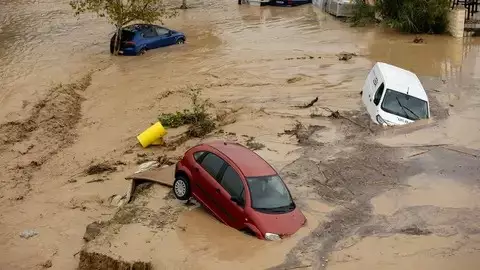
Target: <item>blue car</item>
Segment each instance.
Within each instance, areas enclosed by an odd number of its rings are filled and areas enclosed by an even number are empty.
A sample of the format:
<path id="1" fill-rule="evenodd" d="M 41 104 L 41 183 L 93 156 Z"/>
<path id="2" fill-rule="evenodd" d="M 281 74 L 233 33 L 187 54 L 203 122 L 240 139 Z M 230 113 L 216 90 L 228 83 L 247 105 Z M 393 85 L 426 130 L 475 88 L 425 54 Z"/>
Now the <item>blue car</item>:
<path id="1" fill-rule="evenodd" d="M 121 40 L 119 54 L 126 55 L 140 55 L 149 50 L 171 45 L 176 44 L 181 44 L 185 43 L 186 39 L 185 35 L 183 33 L 168 29 L 157 25 L 145 24 L 134 24 L 122 28 Z M 113 55 L 116 36 L 115 33 L 111 38 L 110 47 L 110 51 Z"/>

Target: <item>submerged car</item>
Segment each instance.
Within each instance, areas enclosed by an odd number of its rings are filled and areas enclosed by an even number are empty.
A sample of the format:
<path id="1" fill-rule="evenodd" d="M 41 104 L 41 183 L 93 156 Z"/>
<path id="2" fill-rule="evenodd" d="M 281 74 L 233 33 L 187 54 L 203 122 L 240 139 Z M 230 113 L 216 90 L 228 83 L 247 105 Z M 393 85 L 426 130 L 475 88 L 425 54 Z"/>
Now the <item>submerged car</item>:
<path id="1" fill-rule="evenodd" d="M 254 152 L 238 143 L 217 141 L 198 145 L 188 150 L 181 161 L 176 164 L 173 192 L 178 200 L 187 200 L 192 197 L 200 203 L 220 221 L 232 227 L 256 235 L 259 239 L 278 240 L 294 233 L 305 224 L 306 219 L 293 200 L 289 190 L 277 172 L 267 162 Z"/>
<path id="2" fill-rule="evenodd" d="M 145 53 L 146 51 L 175 44 L 183 44 L 186 40 L 185 34 L 180 32 L 165 28 L 161 26 L 149 24 L 134 24 L 122 28 L 119 54 L 126 55 L 140 55 Z M 114 34 L 111 39 L 110 44 L 110 52 L 114 53 L 114 46 L 116 38 L 116 34 Z"/>
<path id="3" fill-rule="evenodd" d="M 425 90 L 417 76 L 412 72 L 386 63 L 378 62 L 374 66 L 369 73 L 365 82 L 362 92 L 362 100 L 373 122 L 383 125 L 400 125 L 407 124 L 422 119 L 428 119 L 430 116 L 430 109 L 428 97 Z"/>

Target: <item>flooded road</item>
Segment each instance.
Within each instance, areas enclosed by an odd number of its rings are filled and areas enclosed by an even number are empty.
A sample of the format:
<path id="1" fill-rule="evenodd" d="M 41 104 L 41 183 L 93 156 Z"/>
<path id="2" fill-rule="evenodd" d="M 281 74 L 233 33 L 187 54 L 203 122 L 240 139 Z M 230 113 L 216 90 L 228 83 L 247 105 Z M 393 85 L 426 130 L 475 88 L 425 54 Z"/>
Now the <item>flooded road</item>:
<path id="1" fill-rule="evenodd" d="M 86 248 L 130 260 L 149 260 L 159 269 L 288 269 L 357 269 L 404 269 L 419 265 L 424 269 L 474 269 L 478 262 L 479 203 L 480 95 L 480 39 L 456 40 L 446 36 L 423 36 L 424 44 L 413 44 L 413 37 L 378 28 L 352 28 L 310 5 L 288 8 L 238 6 L 234 0 L 189 1 L 192 8 L 165 22 L 166 26 L 187 33 L 187 44 L 150 51 L 142 57 L 111 57 L 108 52 L 108 43 L 113 27 L 92 15 L 73 17 L 67 1 L 0 1 L 0 164 L 5 170 L 0 171 L 0 249 L 7 251 L 0 258 L 0 269 L 35 269 L 50 259 L 53 269 L 74 269 L 79 262 L 77 251 L 81 249 L 86 225 L 97 220 L 115 220 Z M 110 198 L 124 193 L 127 185 L 124 178 L 135 171 L 140 161 L 164 154 L 175 158 L 202 139 L 192 139 L 173 150 L 159 148 L 139 149 L 134 137 L 151 124 L 161 112 L 174 112 L 188 107 L 188 97 L 182 92 L 194 86 L 202 88 L 202 95 L 214 103 L 213 114 L 227 112 L 231 120 L 204 140 L 219 138 L 244 142 L 250 136 L 266 146 L 257 152 L 280 171 L 309 222 L 295 235 L 278 243 L 259 241 L 222 225 L 200 208 L 183 205 L 168 196 L 168 189 L 156 187 L 124 211 L 133 211 L 139 218 L 121 218 Z M 412 70 L 419 75 L 432 100 L 434 120 L 405 127 L 370 132 L 343 119 L 328 118 L 327 106 L 368 126 L 358 94 L 374 61 L 383 61 Z M 116 171 L 99 180 L 94 176 L 85 176 L 83 172 L 92 162 L 117 161 Z M 294 136 L 278 135 L 295 125 L 295 120 L 318 128 L 301 144 Z M 30 240 L 17 236 L 25 229 L 35 229 L 40 233 Z M 344 51 L 358 54 L 348 62 L 338 61 L 337 54 Z M 294 108 L 318 96 L 320 100 L 311 109 Z M 404 234 L 416 226 L 430 234 Z"/>

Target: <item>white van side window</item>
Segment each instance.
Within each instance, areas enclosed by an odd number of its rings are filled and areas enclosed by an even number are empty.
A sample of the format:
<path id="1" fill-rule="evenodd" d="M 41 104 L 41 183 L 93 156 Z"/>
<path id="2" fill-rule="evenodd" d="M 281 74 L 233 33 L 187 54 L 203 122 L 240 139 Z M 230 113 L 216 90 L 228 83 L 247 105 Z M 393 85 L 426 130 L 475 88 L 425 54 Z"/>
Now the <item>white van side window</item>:
<path id="1" fill-rule="evenodd" d="M 373 101 L 375 105 L 378 105 L 379 104 L 384 91 L 384 83 L 382 83 L 377 90 L 375 94 L 374 99 Z"/>
<path id="2" fill-rule="evenodd" d="M 375 71 L 375 67 L 373 68 L 372 69 L 373 80 L 372 82 L 375 87 L 377 86 L 378 82 L 378 77 Z"/>

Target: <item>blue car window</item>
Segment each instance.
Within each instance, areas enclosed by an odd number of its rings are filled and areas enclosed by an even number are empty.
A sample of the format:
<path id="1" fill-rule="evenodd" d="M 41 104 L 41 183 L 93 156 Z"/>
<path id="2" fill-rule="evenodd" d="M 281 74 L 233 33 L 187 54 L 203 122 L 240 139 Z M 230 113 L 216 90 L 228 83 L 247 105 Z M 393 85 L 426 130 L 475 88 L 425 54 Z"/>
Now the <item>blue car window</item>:
<path id="1" fill-rule="evenodd" d="M 165 35 L 169 33 L 169 30 L 165 29 L 166 28 L 156 27 L 156 29 L 157 35 L 162 36 L 160 35 Z"/>
<path id="2" fill-rule="evenodd" d="M 150 27 L 145 29 L 141 32 L 143 32 L 143 36 L 146 38 L 152 38 L 157 36 L 157 32 L 152 28 Z"/>

